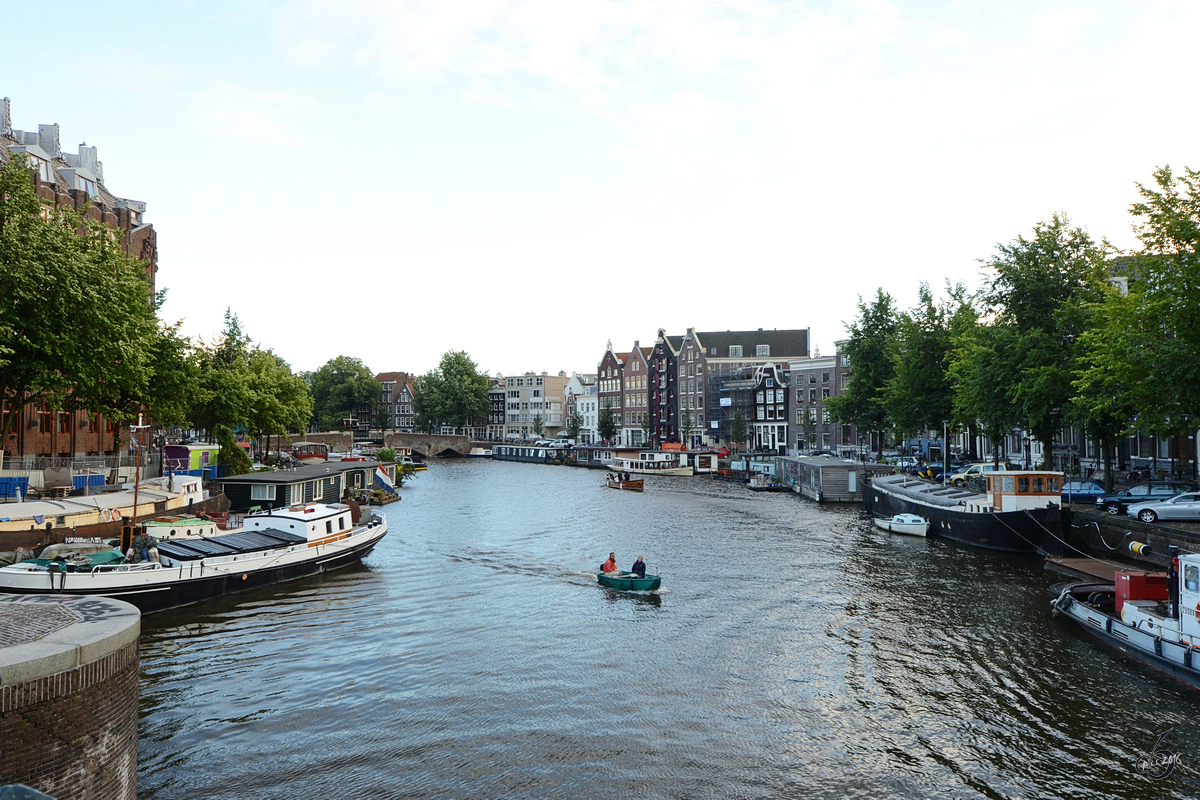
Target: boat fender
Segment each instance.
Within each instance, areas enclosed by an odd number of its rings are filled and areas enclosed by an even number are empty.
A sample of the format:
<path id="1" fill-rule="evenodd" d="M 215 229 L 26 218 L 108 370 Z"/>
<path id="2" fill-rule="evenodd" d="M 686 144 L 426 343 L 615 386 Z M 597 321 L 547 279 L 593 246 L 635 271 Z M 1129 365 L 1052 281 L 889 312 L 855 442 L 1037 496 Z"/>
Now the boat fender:
<path id="1" fill-rule="evenodd" d="M 100 513 L 101 520 L 104 522 L 112 522 L 112 517 L 110 509 L 102 509 Z"/>
<path id="2" fill-rule="evenodd" d="M 1129 545 L 1130 550 L 1134 555 L 1148 556 L 1152 555 L 1153 551 L 1150 545 L 1139 541 L 1132 541 Z"/>

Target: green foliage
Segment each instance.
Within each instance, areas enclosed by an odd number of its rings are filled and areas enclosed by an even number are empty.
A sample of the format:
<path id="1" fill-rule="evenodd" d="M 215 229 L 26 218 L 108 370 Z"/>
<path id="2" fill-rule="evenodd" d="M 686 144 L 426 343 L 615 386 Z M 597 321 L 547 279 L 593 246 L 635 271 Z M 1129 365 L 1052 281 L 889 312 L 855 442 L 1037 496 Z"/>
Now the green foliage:
<path id="1" fill-rule="evenodd" d="M 531 421 L 531 425 L 534 435 L 539 438 L 543 436 L 544 428 L 544 421 L 541 414 L 535 414 Z"/>
<path id="2" fill-rule="evenodd" d="M 431 431 L 439 423 L 460 429 L 471 421 L 486 419 L 489 409 L 488 390 L 490 381 L 487 374 L 479 371 L 476 364 L 465 351 L 447 351 L 442 357 L 437 368 L 414 379 L 414 411 L 417 418 L 416 427 Z"/>
<path id="3" fill-rule="evenodd" d="M 282 435 L 292 430 L 305 431 L 312 416 L 313 402 L 307 386 L 302 377 L 292 372 L 290 365 L 270 350 L 255 348 L 249 353 L 248 366 L 252 389 L 247 428 L 258 433 L 260 438 L 269 435 Z"/>
<path id="4" fill-rule="evenodd" d="M 734 411 L 731 423 L 731 445 L 739 446 L 744 443 L 746 436 L 746 424 L 741 409 L 737 407 Z"/>
<path id="5" fill-rule="evenodd" d="M 692 435 L 694 428 L 694 424 L 692 416 L 689 410 L 685 409 L 681 412 L 680 425 L 680 438 L 681 442 L 685 447 L 690 449 L 692 442 Z"/>
<path id="6" fill-rule="evenodd" d="M 213 430 L 214 437 L 220 448 L 218 455 L 218 464 L 223 467 L 226 475 L 230 476 L 248 473 L 251 469 L 252 465 L 249 457 L 239 445 L 231 429 L 223 424 L 217 424 Z"/>
<path id="7" fill-rule="evenodd" d="M 313 403 L 313 413 L 324 430 L 337 430 L 345 427 L 345 420 L 353 416 L 361 406 L 373 406 L 377 402 L 381 390 L 370 369 L 359 359 L 343 355 L 331 359 L 310 375 L 310 386 Z"/>
<path id="8" fill-rule="evenodd" d="M 890 426 L 884 392 L 894 376 L 893 343 L 897 326 L 897 319 L 891 296 L 879 288 L 874 299 L 869 306 L 860 298 L 858 319 L 847 326 L 849 337 L 843 352 L 849 358 L 852 379 L 840 395 L 826 400 L 825 407 L 834 419 L 852 422 L 862 431 L 873 431 L 879 433 L 878 446 L 881 455 L 884 438 L 883 433 Z"/>
<path id="9" fill-rule="evenodd" d="M 193 425 L 215 434 L 217 426 L 222 424 L 232 428 L 249 426 L 253 401 L 252 378 L 250 368 L 250 340 L 242 331 L 238 317 L 228 308 L 225 315 L 225 327 L 220 337 L 212 343 L 202 343 L 197 350 L 198 387 L 191 414 Z"/>
<path id="10" fill-rule="evenodd" d="M 986 325 L 965 329 L 953 337 L 954 349 L 949 370 L 953 385 L 955 418 L 977 424 L 995 449 L 1007 434 L 1020 422 L 1020 413 L 1011 396 L 1014 372 L 1018 355 L 1013 331 L 1007 327 Z"/>
<path id="11" fill-rule="evenodd" d="M 577 443 L 584 424 L 584 419 L 582 414 L 577 409 L 569 416 L 567 427 L 568 436 L 570 440 Z"/>
<path id="12" fill-rule="evenodd" d="M 899 315 L 891 355 L 893 372 L 882 393 L 889 422 L 902 437 L 914 436 L 929 428 L 940 427 L 941 421 L 951 419 L 953 394 L 948 374 L 951 346 L 950 322 L 952 311 L 947 305 L 936 303 L 927 283 L 920 283 L 918 307 Z M 959 297 L 965 296 L 965 289 L 958 287 Z"/>
<path id="13" fill-rule="evenodd" d="M 383 447 L 376 451 L 375 456 L 378 461 L 382 463 L 387 462 L 397 462 L 398 454 L 394 448 L 388 447 Z"/>
<path id="14" fill-rule="evenodd" d="M 612 408 L 611 401 L 606 398 L 598 414 L 597 429 L 599 435 L 601 439 L 610 441 L 615 439 L 616 431 L 616 421 Z"/>
<path id="15" fill-rule="evenodd" d="M 153 374 L 153 353 L 158 334 L 156 314 L 159 298 L 152 296 L 146 264 L 122 253 L 119 236 L 109 227 L 67 209 L 44 207 L 33 190 L 25 157 L 19 154 L 0 165 L 0 298 L 0 398 L 15 404 L 46 402 L 60 410 L 87 408 L 106 411 L 116 419 L 129 418 L 125 398 L 145 396 Z M 0 440 L 7 437 L 15 415 L 8 415 Z"/>
<path id="16" fill-rule="evenodd" d="M 989 265 L 996 272 L 985 291 L 984 300 L 994 309 L 994 326 L 1006 329 L 1012 400 L 1018 407 L 1023 423 L 1048 453 L 1071 407 L 1074 391 L 1072 385 L 1079 375 L 1078 340 L 1088 327 L 1091 308 L 1105 297 L 1108 244 L 1094 242 L 1084 229 L 1072 227 L 1064 215 L 1054 214 L 1049 222 L 1035 224 L 1032 238 L 1019 237 L 1010 244 L 997 246 L 997 254 Z"/>

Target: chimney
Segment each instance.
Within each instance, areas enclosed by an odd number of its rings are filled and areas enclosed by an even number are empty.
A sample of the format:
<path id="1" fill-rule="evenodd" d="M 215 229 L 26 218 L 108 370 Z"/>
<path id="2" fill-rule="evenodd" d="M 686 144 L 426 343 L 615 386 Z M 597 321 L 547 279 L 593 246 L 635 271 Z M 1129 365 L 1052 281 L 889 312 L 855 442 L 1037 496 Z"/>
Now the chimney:
<path id="1" fill-rule="evenodd" d="M 52 159 L 59 158 L 61 154 L 59 132 L 59 125 L 56 123 L 51 125 L 39 124 L 38 129 L 38 146 Z"/>
<path id="2" fill-rule="evenodd" d="M 80 167 L 89 171 L 94 175 L 98 175 L 98 160 L 97 149 L 95 146 L 89 147 L 85 143 L 81 143 L 78 150 Z"/>
<path id="3" fill-rule="evenodd" d="M 9 136 L 13 134 L 11 122 L 11 102 L 9 98 L 5 97 L 0 100 L 0 135 Z"/>

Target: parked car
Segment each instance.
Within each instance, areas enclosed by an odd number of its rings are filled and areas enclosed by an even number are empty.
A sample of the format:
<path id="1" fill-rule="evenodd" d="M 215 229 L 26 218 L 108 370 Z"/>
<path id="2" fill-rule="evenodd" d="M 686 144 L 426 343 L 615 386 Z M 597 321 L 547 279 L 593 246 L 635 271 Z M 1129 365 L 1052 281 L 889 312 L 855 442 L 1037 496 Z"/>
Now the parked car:
<path id="1" fill-rule="evenodd" d="M 979 478 L 988 473 L 1000 471 L 1011 471 L 1023 469 L 1019 466 L 1005 461 L 995 464 L 988 462 L 970 464 L 964 469 L 949 476 L 948 483 L 957 486 L 962 486 L 972 479 Z"/>
<path id="2" fill-rule="evenodd" d="M 1193 492 L 1186 492 L 1164 500 L 1130 504 L 1127 509 L 1127 514 L 1146 523 L 1153 523 L 1159 520 L 1176 520 L 1200 522 L 1200 494 Z"/>
<path id="3" fill-rule="evenodd" d="M 1100 484 L 1094 481 L 1086 480 L 1074 480 L 1064 482 L 1062 489 L 1062 495 L 1068 498 L 1068 503 L 1073 498 L 1095 498 L 1106 494 L 1104 487 Z"/>
<path id="4" fill-rule="evenodd" d="M 1096 498 L 1097 507 L 1105 510 L 1112 515 L 1124 514 L 1130 505 L 1152 502 L 1160 502 L 1181 493 L 1200 491 L 1200 485 L 1193 482 L 1179 481 L 1145 481 L 1121 492 Z"/>
<path id="5" fill-rule="evenodd" d="M 822 456 L 826 455 L 831 456 L 835 456 L 837 455 L 834 451 L 826 449 L 816 449 L 818 450 L 813 450 L 807 455 L 812 456 Z"/>

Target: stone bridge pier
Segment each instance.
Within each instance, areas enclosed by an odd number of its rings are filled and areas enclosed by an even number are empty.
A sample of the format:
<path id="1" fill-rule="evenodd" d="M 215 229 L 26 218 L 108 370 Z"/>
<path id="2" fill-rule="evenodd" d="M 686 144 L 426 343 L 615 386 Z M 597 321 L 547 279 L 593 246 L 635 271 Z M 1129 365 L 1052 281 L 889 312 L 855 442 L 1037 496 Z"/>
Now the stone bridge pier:
<path id="1" fill-rule="evenodd" d="M 429 458 L 441 455 L 465 455 L 470 452 L 471 444 L 469 437 L 462 435 L 448 435 L 394 432 L 387 432 L 384 438 L 385 446 L 408 449 L 424 458 Z"/>

